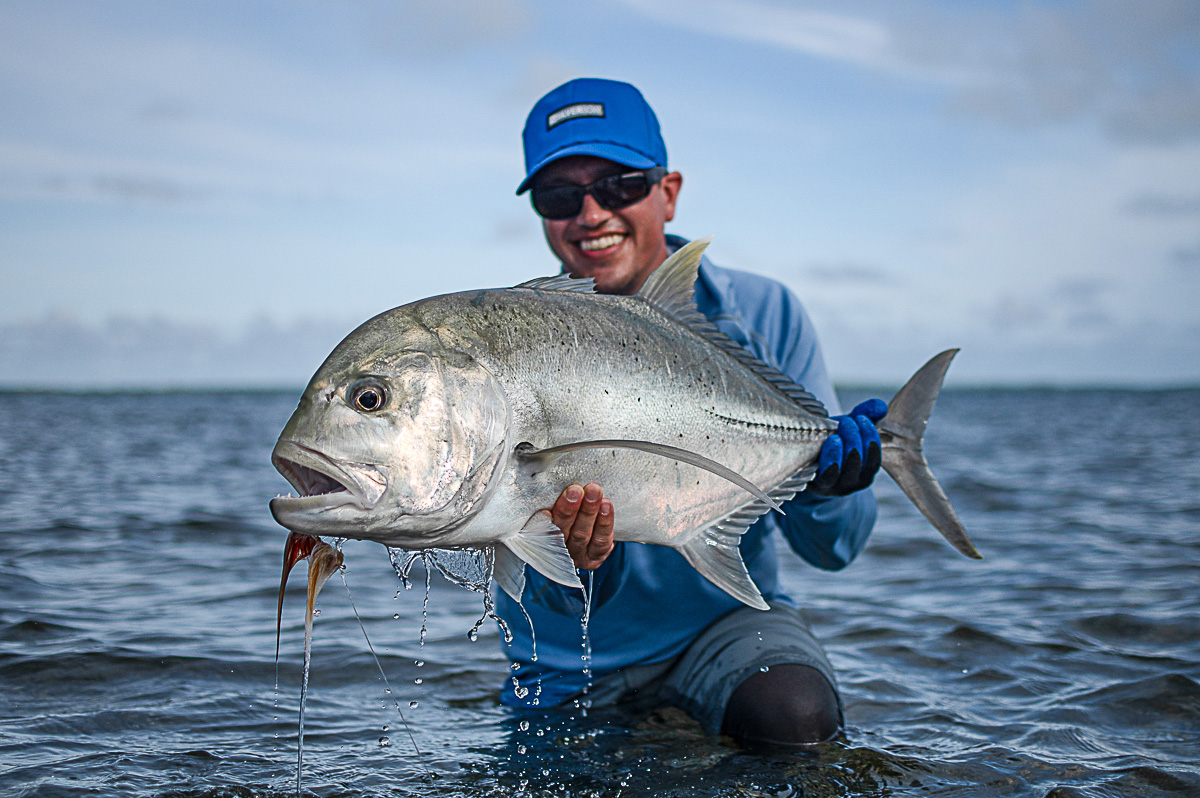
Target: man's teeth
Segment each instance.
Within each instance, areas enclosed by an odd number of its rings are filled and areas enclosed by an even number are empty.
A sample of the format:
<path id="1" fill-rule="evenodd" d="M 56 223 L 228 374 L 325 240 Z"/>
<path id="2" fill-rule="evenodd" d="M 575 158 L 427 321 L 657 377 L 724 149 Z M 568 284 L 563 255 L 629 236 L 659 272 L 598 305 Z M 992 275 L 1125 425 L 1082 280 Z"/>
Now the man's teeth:
<path id="1" fill-rule="evenodd" d="M 579 243 L 580 248 L 586 251 L 596 251 L 610 247 L 619 243 L 625 237 L 620 234 L 613 234 L 602 237 L 582 240 Z"/>

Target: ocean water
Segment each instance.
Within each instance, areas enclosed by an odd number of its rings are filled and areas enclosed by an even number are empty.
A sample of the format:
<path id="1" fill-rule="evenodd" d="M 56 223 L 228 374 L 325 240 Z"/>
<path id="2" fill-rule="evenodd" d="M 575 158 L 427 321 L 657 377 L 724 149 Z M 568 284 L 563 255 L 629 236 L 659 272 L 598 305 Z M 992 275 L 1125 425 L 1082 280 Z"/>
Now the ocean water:
<path id="1" fill-rule="evenodd" d="M 631 716 L 601 712 L 518 716 L 497 703 L 506 668 L 496 627 L 486 623 L 475 643 L 466 634 L 482 611 L 481 597 L 432 574 L 421 643 L 426 576 L 418 564 L 406 591 L 377 544 L 346 543 L 346 588 L 336 575 L 320 594 L 306 722 L 303 791 L 318 796 L 1046 796 L 1051 798 L 1200 795 L 1200 425 L 1200 391 L 947 391 L 929 428 L 928 457 L 986 559 L 969 562 L 950 549 L 884 477 L 878 485 L 882 515 L 866 553 L 843 573 L 822 573 L 788 556 L 785 581 L 807 610 L 840 675 L 848 722 L 843 737 L 802 754 L 771 757 L 743 752 L 724 739 L 704 737 L 687 717 L 672 709 Z M 295 574 L 288 593 L 278 671 L 273 631 L 284 531 L 273 523 L 265 503 L 285 486 L 267 456 L 299 393 L 46 394 L 0 393 L 0 796 L 278 796 L 295 794 L 304 576 Z M 389 681 L 383 684 L 354 614 L 357 609 Z"/>

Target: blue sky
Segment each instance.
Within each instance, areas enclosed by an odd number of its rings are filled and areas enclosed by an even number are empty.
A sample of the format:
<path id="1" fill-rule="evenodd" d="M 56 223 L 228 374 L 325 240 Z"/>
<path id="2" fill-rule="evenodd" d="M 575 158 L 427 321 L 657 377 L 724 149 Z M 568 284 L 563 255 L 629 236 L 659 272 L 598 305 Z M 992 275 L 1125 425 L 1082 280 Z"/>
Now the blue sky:
<path id="1" fill-rule="evenodd" d="M 575 76 L 608 76 L 636 83 L 658 111 L 671 158 L 686 179 L 672 233 L 714 237 L 714 261 L 779 277 L 801 296 L 817 323 L 835 380 L 894 384 L 943 347 L 962 346 L 950 383 L 1193 384 L 1200 382 L 1200 5 L 1193 2 L 770 2 L 766 0 L 614 0 L 590 3 L 486 0 L 109 3 L 1 0 L 0 16 L 0 386 L 301 385 L 340 337 L 373 313 L 426 296 L 472 287 L 509 285 L 557 270 L 526 199 L 513 193 L 522 175 L 520 131 L 531 103 L 552 87 Z"/>

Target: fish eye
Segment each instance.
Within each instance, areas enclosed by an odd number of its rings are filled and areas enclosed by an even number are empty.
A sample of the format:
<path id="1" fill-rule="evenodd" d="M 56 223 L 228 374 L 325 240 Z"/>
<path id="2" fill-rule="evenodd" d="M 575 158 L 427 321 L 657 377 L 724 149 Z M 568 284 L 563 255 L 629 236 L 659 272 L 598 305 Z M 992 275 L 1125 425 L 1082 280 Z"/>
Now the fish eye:
<path id="1" fill-rule="evenodd" d="M 388 393 L 382 381 L 376 378 L 368 377 L 354 382 L 347 388 L 347 397 L 350 404 L 356 409 L 368 413 L 377 412 L 383 409 L 387 403 Z"/>

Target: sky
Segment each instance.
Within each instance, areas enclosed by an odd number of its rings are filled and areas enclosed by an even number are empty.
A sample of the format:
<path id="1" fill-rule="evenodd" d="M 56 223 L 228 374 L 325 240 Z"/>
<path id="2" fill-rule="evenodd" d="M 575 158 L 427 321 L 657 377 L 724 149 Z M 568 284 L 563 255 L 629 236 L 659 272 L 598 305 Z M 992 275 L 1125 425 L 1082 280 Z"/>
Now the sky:
<path id="1" fill-rule="evenodd" d="M 301 387 L 335 343 L 359 323 L 382 310 L 439 293 L 511 285 L 558 270 L 526 197 L 513 193 L 523 174 L 520 134 L 527 111 L 542 93 L 575 76 L 609 77 L 637 84 L 659 115 L 672 166 L 685 176 L 678 214 L 667 230 L 687 237 L 716 236 L 708 253 L 716 263 L 777 277 L 800 295 L 817 326 L 831 374 L 841 384 L 897 385 L 936 351 L 961 347 L 947 385 L 1200 385 L 1200 5 L 1193 0 L 793 2 L 766 0 L 431 0 L 87 2 L 0 0 L 0 387 Z"/>

